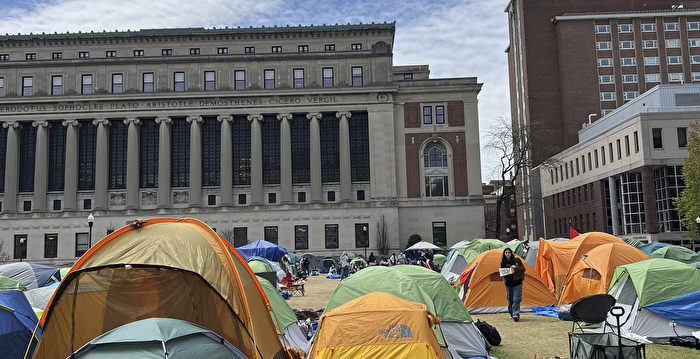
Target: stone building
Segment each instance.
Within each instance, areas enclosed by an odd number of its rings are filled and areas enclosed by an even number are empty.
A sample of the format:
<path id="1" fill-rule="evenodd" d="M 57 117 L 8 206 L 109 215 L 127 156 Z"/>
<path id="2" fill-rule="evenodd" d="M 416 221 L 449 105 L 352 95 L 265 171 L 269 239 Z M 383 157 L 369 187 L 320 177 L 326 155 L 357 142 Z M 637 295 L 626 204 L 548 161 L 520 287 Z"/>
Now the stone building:
<path id="1" fill-rule="evenodd" d="M 481 86 L 474 77 L 430 79 L 428 66 L 393 66 L 394 23 L 347 25 L 210 29 L 198 28 L 0 36 L 0 185 L 2 190 L 0 220 L 3 248 L 12 258 L 57 263 L 73 261 L 110 231 L 132 220 L 163 216 L 200 218 L 235 244 L 261 239 L 279 243 L 292 251 L 334 255 L 342 251 L 377 251 L 377 239 L 385 236 L 390 250 L 402 248 L 414 232 L 443 246 L 484 234 L 480 172 L 477 99 Z M 94 226 L 88 226 L 88 214 L 94 215 Z"/>

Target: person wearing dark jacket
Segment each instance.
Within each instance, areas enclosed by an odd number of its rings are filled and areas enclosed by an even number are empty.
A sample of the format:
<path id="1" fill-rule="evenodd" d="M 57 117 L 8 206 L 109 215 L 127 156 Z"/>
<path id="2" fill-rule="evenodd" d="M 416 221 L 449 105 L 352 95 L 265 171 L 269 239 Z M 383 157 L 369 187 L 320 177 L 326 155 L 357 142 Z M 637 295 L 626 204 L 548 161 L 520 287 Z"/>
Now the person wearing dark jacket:
<path id="1" fill-rule="evenodd" d="M 500 268 L 508 268 L 512 269 L 513 273 L 503 276 L 505 284 L 508 303 L 508 310 L 513 320 L 518 322 L 520 318 L 520 305 L 522 298 L 522 287 L 525 274 L 525 268 L 521 260 L 515 256 L 510 248 L 504 248 Z"/>

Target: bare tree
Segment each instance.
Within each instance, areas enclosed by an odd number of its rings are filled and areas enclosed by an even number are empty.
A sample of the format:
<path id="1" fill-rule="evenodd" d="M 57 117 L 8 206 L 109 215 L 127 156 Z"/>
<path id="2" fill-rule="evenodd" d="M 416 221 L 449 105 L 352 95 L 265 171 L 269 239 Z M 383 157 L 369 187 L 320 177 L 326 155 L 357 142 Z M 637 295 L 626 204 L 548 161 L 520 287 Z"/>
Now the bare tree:
<path id="1" fill-rule="evenodd" d="M 377 223 L 376 228 L 377 226 L 376 245 L 377 249 L 380 255 L 388 255 L 389 252 L 388 231 L 384 215 L 382 215 L 380 220 Z"/>
<path id="2" fill-rule="evenodd" d="M 116 225 L 115 225 L 110 221 L 108 225 L 106 226 L 105 227 L 107 236 L 108 235 L 112 233 L 116 230 Z"/>
<path id="3" fill-rule="evenodd" d="M 223 238 L 230 243 L 234 244 L 234 232 L 233 228 L 231 228 L 229 229 L 220 230 L 219 232 L 219 235 Z"/>
<path id="4" fill-rule="evenodd" d="M 10 255 L 3 250 L 4 245 L 4 241 L 0 241 L 0 263 L 4 263 L 10 260 Z"/>

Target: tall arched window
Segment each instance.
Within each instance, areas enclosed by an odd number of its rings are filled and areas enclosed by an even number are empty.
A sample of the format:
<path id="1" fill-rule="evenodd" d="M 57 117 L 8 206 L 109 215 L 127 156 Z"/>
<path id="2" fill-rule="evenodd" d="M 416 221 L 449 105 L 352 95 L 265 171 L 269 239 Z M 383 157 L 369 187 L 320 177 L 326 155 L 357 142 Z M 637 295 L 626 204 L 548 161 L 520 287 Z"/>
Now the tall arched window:
<path id="1" fill-rule="evenodd" d="M 431 143 L 426 146 L 424 150 L 425 195 L 427 197 L 436 197 L 447 196 L 449 195 L 448 180 L 448 175 L 447 152 L 444 146 L 439 143 Z"/>

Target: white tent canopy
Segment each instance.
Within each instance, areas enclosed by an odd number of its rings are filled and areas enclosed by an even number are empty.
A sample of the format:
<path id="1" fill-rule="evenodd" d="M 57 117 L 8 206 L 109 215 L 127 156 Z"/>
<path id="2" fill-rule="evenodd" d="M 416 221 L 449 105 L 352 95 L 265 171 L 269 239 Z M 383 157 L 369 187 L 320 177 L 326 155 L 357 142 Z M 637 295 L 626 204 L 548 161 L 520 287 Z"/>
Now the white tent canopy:
<path id="1" fill-rule="evenodd" d="M 449 248 L 454 249 L 455 249 L 470 243 L 472 241 L 467 240 L 463 240 L 458 242 Z"/>
<path id="2" fill-rule="evenodd" d="M 425 241 L 421 241 L 406 249 L 407 250 L 428 250 L 432 249 L 433 250 L 437 250 L 441 249 L 441 248 L 431 243 Z"/>

